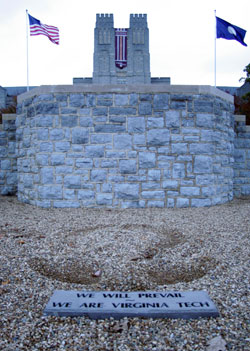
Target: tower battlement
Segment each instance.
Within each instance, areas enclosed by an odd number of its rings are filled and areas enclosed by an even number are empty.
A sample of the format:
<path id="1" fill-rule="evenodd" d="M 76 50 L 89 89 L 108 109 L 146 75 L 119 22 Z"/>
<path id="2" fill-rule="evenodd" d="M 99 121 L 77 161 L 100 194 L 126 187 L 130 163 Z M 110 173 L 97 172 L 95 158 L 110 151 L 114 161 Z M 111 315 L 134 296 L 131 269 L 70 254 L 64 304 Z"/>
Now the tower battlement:
<path id="1" fill-rule="evenodd" d="M 130 28 L 134 27 L 147 28 L 147 14 L 130 14 Z"/>
<path id="2" fill-rule="evenodd" d="M 93 83 L 98 84 L 148 84 L 151 82 L 150 69 L 149 44 L 149 32 L 147 26 L 147 14 L 130 14 L 130 28 L 114 28 L 113 23 L 113 14 L 96 14 L 96 20 L 94 54 L 94 60 Z"/>
<path id="3" fill-rule="evenodd" d="M 114 25 L 113 18 L 113 14 L 96 14 L 96 28 L 100 28 L 103 27 L 107 28 L 108 27 L 113 28 L 113 23 Z"/>

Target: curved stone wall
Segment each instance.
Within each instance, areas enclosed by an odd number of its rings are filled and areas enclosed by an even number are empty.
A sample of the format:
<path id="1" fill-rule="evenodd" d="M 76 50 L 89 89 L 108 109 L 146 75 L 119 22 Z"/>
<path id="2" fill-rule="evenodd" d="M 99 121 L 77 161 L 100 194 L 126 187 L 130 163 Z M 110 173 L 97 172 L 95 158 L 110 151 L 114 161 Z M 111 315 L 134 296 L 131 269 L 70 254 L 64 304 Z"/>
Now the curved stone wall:
<path id="1" fill-rule="evenodd" d="M 18 197 L 21 201 L 45 207 L 110 207 L 123 208 L 208 206 L 227 202 L 233 198 L 233 97 L 209 86 L 180 86 L 158 85 L 124 86 L 74 85 L 72 86 L 44 86 L 19 96 L 16 126 L 18 169 Z"/>

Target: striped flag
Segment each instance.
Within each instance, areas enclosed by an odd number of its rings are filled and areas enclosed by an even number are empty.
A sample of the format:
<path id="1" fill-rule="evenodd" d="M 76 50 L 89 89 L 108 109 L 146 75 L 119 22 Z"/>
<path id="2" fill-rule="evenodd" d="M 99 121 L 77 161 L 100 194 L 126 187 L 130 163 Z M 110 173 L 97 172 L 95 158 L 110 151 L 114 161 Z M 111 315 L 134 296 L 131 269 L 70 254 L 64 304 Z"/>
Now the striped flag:
<path id="1" fill-rule="evenodd" d="M 37 19 L 28 14 L 29 18 L 30 30 L 30 36 L 43 35 L 47 36 L 51 42 L 55 43 L 55 44 L 59 45 L 59 30 L 57 27 L 44 24 L 41 23 L 40 20 Z"/>
<path id="2" fill-rule="evenodd" d="M 115 65 L 119 68 L 121 69 L 127 66 L 127 29 L 123 29 L 119 28 L 120 29 L 115 29 Z"/>

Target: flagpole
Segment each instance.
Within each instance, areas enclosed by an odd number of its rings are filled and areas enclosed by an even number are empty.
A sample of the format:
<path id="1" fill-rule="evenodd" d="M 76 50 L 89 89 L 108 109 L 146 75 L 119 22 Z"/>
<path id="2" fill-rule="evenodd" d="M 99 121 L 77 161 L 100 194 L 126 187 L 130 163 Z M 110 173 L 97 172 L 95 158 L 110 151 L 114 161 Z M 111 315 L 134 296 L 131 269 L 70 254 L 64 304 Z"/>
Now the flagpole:
<path id="1" fill-rule="evenodd" d="M 215 18 L 215 37 L 214 42 L 215 40 L 214 45 L 214 85 L 216 88 L 216 41 L 217 37 L 216 28 L 217 23 L 216 22 L 216 10 L 214 10 Z"/>
<path id="2" fill-rule="evenodd" d="M 28 36 L 29 38 L 28 25 L 28 11 L 26 8 L 26 43 L 27 43 L 26 47 L 27 53 L 26 51 L 27 61 L 27 91 L 29 91 L 29 47 L 28 42 L 29 44 Z"/>

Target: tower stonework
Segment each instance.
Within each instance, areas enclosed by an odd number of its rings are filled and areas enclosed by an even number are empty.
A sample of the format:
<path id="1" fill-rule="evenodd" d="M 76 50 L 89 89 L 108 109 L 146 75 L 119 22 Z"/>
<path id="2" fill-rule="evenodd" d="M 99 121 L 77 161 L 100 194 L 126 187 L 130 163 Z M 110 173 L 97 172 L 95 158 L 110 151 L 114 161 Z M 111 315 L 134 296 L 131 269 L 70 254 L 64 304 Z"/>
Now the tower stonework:
<path id="1" fill-rule="evenodd" d="M 94 60 L 93 83 L 96 84 L 151 84 L 149 45 L 149 33 L 147 23 L 147 14 L 130 14 L 130 27 L 127 29 L 114 29 L 113 14 L 96 14 L 96 25 L 94 37 Z M 116 31 L 120 31 L 126 34 L 126 42 L 121 50 L 126 50 L 126 61 L 122 68 L 115 64 L 117 45 L 115 44 L 116 36 Z"/>

